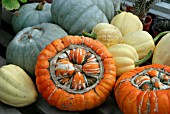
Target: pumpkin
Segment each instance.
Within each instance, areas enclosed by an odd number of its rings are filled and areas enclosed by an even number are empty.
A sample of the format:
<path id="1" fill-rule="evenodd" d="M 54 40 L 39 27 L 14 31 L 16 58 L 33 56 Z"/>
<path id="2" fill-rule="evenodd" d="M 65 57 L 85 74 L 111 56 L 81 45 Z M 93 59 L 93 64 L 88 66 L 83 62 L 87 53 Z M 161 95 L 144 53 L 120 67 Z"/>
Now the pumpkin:
<path id="1" fill-rule="evenodd" d="M 38 55 L 43 48 L 49 43 L 55 39 L 58 38 L 62 37 L 67 35 L 67 34 L 61 27 L 54 24 L 48 23 L 44 23 L 31 27 L 27 27 L 22 30 L 19 32 L 17 34 L 9 44 L 6 51 L 6 60 L 9 65 L 9 63 L 17 65 L 24 69 L 26 72 L 30 74 L 30 76 L 35 77 L 34 73 L 36 61 Z"/>
<path id="2" fill-rule="evenodd" d="M 94 26 L 99 23 L 102 22 L 106 23 L 110 22 L 110 21 L 114 15 L 114 11 L 113 1 L 111 0 L 88 0 L 84 1 L 80 0 L 54 0 L 52 3 L 51 10 L 53 21 L 60 26 L 66 30 L 68 34 L 75 35 L 82 35 L 82 31 L 84 30 L 88 32 L 91 32 L 93 27 Z"/>
<path id="3" fill-rule="evenodd" d="M 8 105 L 16 107 L 23 107 L 31 104 L 35 102 L 37 99 L 38 94 L 36 90 L 35 86 L 33 82 L 26 72 L 21 68 L 18 66 L 11 64 L 7 65 L 5 65 L 0 68 L 0 101 Z"/>
<path id="4" fill-rule="evenodd" d="M 104 44 L 107 48 L 113 45 L 120 43 L 122 43 L 123 38 L 121 33 L 119 29 L 111 24 L 107 23 L 98 23 L 97 25 L 93 27 L 92 32 L 91 34 L 88 33 L 84 31 L 83 32 L 82 34 L 85 36 L 91 37 L 94 38 Z"/>
<path id="5" fill-rule="evenodd" d="M 12 25 L 14 30 L 16 33 L 25 28 L 25 27 L 29 27 L 34 26 L 38 24 L 45 23 L 49 23 L 47 22 L 51 23 L 53 22 L 52 19 L 51 13 L 50 8 L 51 10 L 51 5 L 50 3 L 42 2 L 40 3 L 30 3 L 22 5 L 19 9 L 15 15 L 13 15 L 12 21 Z"/>
<path id="6" fill-rule="evenodd" d="M 159 40 L 159 41 L 156 46 L 153 54 L 152 63 L 155 64 L 159 64 L 170 65 L 170 53 L 169 51 L 170 47 L 169 42 L 170 44 L 170 31 L 166 31 L 168 32 L 163 32 L 158 35 L 159 36 L 163 34 L 165 35 Z"/>
<path id="7" fill-rule="evenodd" d="M 38 56 L 36 66 L 35 72 L 36 76 L 36 83 L 38 90 L 42 96 L 50 105 L 55 106 L 59 109 L 63 110 L 72 111 L 80 111 L 93 108 L 98 106 L 102 104 L 110 94 L 114 86 L 116 78 L 116 71 L 115 63 L 114 59 L 105 46 L 100 42 L 87 37 L 79 36 L 75 36 L 69 35 L 53 41 L 49 44 L 42 50 Z"/>
<path id="8" fill-rule="evenodd" d="M 169 114 L 170 112 L 170 104 L 169 106 L 170 98 L 170 88 L 169 84 L 170 76 L 170 67 L 165 65 L 157 64 L 151 64 L 153 65 L 148 65 L 139 67 L 129 71 L 129 72 L 124 73 L 116 82 L 116 84 L 114 90 L 114 95 L 118 104 L 119 107 L 124 114 Z"/>
<path id="9" fill-rule="evenodd" d="M 151 56 L 152 55 L 152 51 L 149 51 L 149 52 L 143 59 L 139 60 L 139 57 L 137 52 L 135 48 L 127 44 L 118 44 L 114 45 L 108 48 L 108 51 L 111 53 L 115 60 L 116 66 L 116 76 L 119 77 L 124 73 L 130 71 L 128 70 L 136 69 L 134 68 L 142 64 L 148 60 Z"/>
<path id="10" fill-rule="evenodd" d="M 131 32 L 127 34 L 123 37 L 123 43 L 133 46 L 136 50 L 138 54 L 139 58 L 140 59 L 144 58 L 148 53 L 151 49 L 153 52 L 155 48 L 155 44 L 154 41 L 152 37 L 148 32 L 144 31 L 134 31 L 136 32 Z"/>
<path id="11" fill-rule="evenodd" d="M 114 17 L 113 18 L 111 21 L 111 25 L 112 24 L 118 28 L 121 32 L 124 37 L 127 33 L 137 31 L 142 31 L 143 29 L 143 25 L 139 18 L 135 15 L 130 12 L 120 12 L 122 13 L 118 14 Z"/>

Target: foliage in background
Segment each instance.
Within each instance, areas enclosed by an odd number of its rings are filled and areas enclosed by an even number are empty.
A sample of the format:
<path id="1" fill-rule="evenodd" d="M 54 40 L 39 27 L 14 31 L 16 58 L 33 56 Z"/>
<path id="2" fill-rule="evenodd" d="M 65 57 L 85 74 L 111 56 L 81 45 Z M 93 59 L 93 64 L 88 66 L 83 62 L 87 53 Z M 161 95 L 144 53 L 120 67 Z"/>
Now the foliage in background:
<path id="1" fill-rule="evenodd" d="M 133 6 L 133 14 L 137 15 L 141 20 L 143 22 L 144 22 L 148 12 L 150 8 L 150 7 L 154 1 L 155 0 L 135 0 L 135 2 Z"/>
<path id="2" fill-rule="evenodd" d="M 19 9 L 20 5 L 20 3 L 25 3 L 28 1 L 26 0 L 2 0 L 2 6 L 8 10 L 10 10 Z"/>

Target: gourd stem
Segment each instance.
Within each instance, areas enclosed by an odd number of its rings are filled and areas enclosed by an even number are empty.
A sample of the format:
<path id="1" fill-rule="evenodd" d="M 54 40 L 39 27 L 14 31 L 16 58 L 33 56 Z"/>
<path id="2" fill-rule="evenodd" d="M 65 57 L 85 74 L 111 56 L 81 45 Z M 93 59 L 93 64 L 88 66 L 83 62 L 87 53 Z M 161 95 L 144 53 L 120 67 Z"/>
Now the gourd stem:
<path id="1" fill-rule="evenodd" d="M 82 35 L 88 37 L 95 39 L 97 38 L 97 37 L 96 33 L 91 33 L 91 34 L 83 30 Z"/>
<path id="2" fill-rule="evenodd" d="M 29 34 L 28 33 L 28 38 L 31 39 L 33 37 Z"/>
<path id="3" fill-rule="evenodd" d="M 170 31 L 165 31 L 160 33 L 152 40 L 155 42 L 157 42 L 159 38 L 168 33 L 170 33 Z"/>
<path id="4" fill-rule="evenodd" d="M 145 62 L 152 56 L 153 52 L 151 49 L 148 54 L 143 58 L 139 60 L 135 61 L 133 62 L 135 62 L 135 66 L 138 66 L 144 63 Z"/>
<path id="5" fill-rule="evenodd" d="M 44 1 L 40 2 L 36 7 L 36 10 L 40 10 L 39 11 L 43 10 L 45 2 L 46 1 Z"/>

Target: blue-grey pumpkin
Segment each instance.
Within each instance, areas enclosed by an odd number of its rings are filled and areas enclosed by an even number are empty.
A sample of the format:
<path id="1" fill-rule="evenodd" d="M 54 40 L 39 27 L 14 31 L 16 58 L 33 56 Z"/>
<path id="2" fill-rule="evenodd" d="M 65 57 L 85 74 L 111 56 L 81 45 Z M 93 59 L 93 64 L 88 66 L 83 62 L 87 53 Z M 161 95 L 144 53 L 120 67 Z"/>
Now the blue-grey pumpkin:
<path id="1" fill-rule="evenodd" d="M 113 0 L 54 0 L 52 3 L 51 10 L 52 18 L 55 23 L 59 25 L 66 30 L 68 34 L 75 35 L 82 35 L 82 31 L 84 30 L 88 32 L 91 32 L 92 29 L 96 24 L 101 23 L 109 23 L 112 18 L 113 18 L 115 10 L 114 9 Z"/>
<path id="2" fill-rule="evenodd" d="M 20 31 L 21 30 L 26 27 L 30 27 L 35 25 L 48 22 L 51 23 L 53 22 L 52 19 L 50 8 L 51 10 L 51 4 L 46 2 L 42 2 L 40 3 L 29 3 L 22 6 L 20 8 L 15 14 L 12 19 L 12 24 L 13 28 L 16 33 Z"/>
<path id="3" fill-rule="evenodd" d="M 9 44 L 6 51 L 6 60 L 8 64 L 11 63 L 19 66 L 22 68 L 33 77 L 35 76 L 34 73 L 34 68 L 36 63 L 37 57 L 41 50 L 48 44 L 55 39 L 63 37 L 68 35 L 60 26 L 50 23 L 44 23 L 31 27 L 27 27 L 22 30 L 16 34 L 16 35 L 13 39 Z"/>

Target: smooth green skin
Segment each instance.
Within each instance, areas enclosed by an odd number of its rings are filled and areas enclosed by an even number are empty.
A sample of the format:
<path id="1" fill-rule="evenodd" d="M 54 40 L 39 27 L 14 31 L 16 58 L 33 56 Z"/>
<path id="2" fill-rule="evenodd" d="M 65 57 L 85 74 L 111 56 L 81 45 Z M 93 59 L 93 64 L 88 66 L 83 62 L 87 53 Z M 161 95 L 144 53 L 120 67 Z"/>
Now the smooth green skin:
<path id="1" fill-rule="evenodd" d="M 59 26 L 54 24 L 48 23 L 42 23 L 44 24 L 40 24 L 33 27 L 27 27 L 25 28 L 21 31 L 17 33 L 17 34 L 9 44 L 7 48 L 6 55 L 6 60 L 8 64 L 14 64 L 19 66 L 22 68 L 33 77 L 35 76 L 34 72 L 37 59 L 37 57 L 42 49 L 44 49 L 46 45 L 52 43 L 50 42 L 56 39 L 69 35 Z"/>
<path id="2" fill-rule="evenodd" d="M 109 22 L 114 15 L 114 11 L 113 0 L 73 0 L 54 0 L 52 3 L 51 10 L 52 18 L 55 23 L 59 25 L 66 30 L 68 34 L 75 35 L 82 35 L 82 31 L 84 30 L 88 32 L 91 32 L 92 29 L 96 24 L 101 23 L 109 23 Z"/>
<path id="3" fill-rule="evenodd" d="M 47 22 L 53 23 L 51 13 L 50 8 L 51 10 L 51 4 L 47 3 L 45 3 L 43 9 L 41 10 L 36 10 L 36 8 L 39 3 L 28 3 L 30 4 L 26 4 L 20 7 L 20 8 L 16 14 L 16 15 L 13 16 L 12 21 L 12 25 L 15 32 L 15 33 L 19 33 L 18 32 L 26 27 L 30 27 L 35 25 Z"/>

